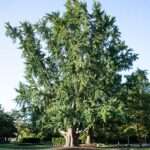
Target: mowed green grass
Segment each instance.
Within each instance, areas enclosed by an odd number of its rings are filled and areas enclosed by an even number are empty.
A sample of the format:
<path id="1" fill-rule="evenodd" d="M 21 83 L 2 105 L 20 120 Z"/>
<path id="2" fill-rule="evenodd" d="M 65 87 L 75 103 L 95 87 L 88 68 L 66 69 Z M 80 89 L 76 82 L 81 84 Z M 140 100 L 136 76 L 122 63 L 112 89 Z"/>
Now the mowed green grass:
<path id="1" fill-rule="evenodd" d="M 34 149 L 39 150 L 50 150 L 51 148 L 51 146 L 49 145 L 24 145 L 10 144 L 0 144 L 0 150 L 36 150 Z M 150 148 L 99 148 L 99 150 L 150 150 Z"/>
<path id="2" fill-rule="evenodd" d="M 24 145 L 10 144 L 0 144 L 0 150 L 18 150 L 16 149 L 21 150 L 33 150 L 37 149 L 38 150 L 50 150 L 50 145 Z"/>

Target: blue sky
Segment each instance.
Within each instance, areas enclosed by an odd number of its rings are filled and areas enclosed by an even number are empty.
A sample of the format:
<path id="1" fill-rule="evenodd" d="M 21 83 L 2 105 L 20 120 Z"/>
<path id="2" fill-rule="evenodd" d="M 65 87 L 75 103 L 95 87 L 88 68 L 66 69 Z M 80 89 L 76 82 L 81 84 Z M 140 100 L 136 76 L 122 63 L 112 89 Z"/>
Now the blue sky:
<path id="1" fill-rule="evenodd" d="M 5 23 L 9 21 L 13 25 L 17 25 L 21 21 L 26 21 L 35 22 L 41 17 L 46 14 L 56 10 L 63 11 L 64 7 L 65 0 L 22 0 L 1 0 L 0 7 L 0 103 L 4 107 L 6 111 L 9 111 L 13 108 L 15 108 L 15 104 L 13 101 L 16 95 L 15 88 L 17 88 L 19 81 L 23 79 L 24 68 L 20 50 L 17 49 L 18 45 L 14 44 L 10 39 L 5 36 L 5 29 L 4 27 Z M 135 53 L 139 53 L 139 60 L 134 63 L 134 69 L 138 68 L 145 69 L 149 71 L 150 69 L 150 37 L 150 0 L 141 1 L 143 0 L 99 0 L 102 4 L 103 8 L 109 14 L 116 17 L 117 22 L 116 23 L 119 27 L 122 34 L 122 39 L 126 41 L 127 45 L 135 50 Z M 85 0 L 88 4 L 89 8 L 91 8 L 92 0 Z"/>

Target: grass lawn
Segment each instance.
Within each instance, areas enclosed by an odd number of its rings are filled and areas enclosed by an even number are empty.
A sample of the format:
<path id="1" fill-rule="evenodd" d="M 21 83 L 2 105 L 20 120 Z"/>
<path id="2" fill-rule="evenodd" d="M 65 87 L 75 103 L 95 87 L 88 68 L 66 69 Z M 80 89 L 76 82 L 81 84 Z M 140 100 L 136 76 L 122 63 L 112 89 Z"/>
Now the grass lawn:
<path id="1" fill-rule="evenodd" d="M 24 150 L 28 149 L 29 150 L 36 150 L 34 149 L 41 150 L 50 150 L 50 145 L 24 145 L 10 144 L 0 144 L 0 150 L 16 150 L 17 149 Z"/>
<path id="2" fill-rule="evenodd" d="M 21 150 L 36 150 L 34 149 L 41 150 L 50 150 L 51 148 L 50 147 L 52 146 L 48 145 L 24 145 L 10 144 L 0 144 L 0 150 L 18 150 L 16 149 Z M 150 148 L 99 148 L 99 150 L 150 150 Z"/>

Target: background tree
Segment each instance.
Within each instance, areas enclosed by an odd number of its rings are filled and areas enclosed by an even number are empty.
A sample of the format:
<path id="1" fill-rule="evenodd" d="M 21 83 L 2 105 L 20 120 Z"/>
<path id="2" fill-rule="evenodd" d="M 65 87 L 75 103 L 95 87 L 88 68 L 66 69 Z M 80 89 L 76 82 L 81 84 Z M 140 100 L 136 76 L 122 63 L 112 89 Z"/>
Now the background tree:
<path id="1" fill-rule="evenodd" d="M 149 102 L 150 96 L 149 89 L 150 85 L 148 80 L 146 71 L 145 71 L 138 69 L 130 75 L 126 76 L 127 81 L 125 85 L 126 86 L 125 91 L 126 89 L 126 94 L 127 96 L 125 97 L 126 109 L 128 117 L 127 129 L 126 130 L 131 128 L 135 131 L 137 138 L 138 136 L 138 140 L 140 140 L 140 138 L 147 136 L 149 132 L 148 133 L 149 127 L 148 128 L 149 116 L 150 112 L 149 109 L 150 107 Z"/>
<path id="2" fill-rule="evenodd" d="M 4 112 L 2 108 L 1 107 L 0 105 L 0 142 L 2 143 L 9 142 L 9 139 L 7 138 L 16 137 L 16 133 L 17 131 L 15 126 L 14 119 L 10 114 Z"/>

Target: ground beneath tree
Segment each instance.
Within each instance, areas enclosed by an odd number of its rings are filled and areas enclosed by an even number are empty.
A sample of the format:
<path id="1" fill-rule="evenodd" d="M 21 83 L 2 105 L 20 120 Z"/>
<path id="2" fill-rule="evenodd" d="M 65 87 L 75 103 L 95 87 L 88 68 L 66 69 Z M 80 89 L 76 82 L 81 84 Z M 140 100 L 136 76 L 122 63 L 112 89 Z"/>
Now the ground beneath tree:
<path id="1" fill-rule="evenodd" d="M 53 148 L 53 150 L 96 150 L 98 148 L 88 147 L 62 147 L 58 148 Z"/>
<path id="2" fill-rule="evenodd" d="M 96 149 L 96 144 L 79 144 L 78 146 L 72 147 L 55 147 L 52 149 L 57 150 L 96 150 L 97 148 Z"/>

